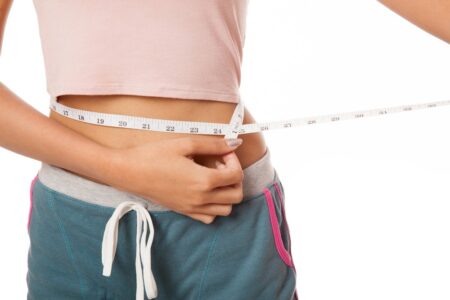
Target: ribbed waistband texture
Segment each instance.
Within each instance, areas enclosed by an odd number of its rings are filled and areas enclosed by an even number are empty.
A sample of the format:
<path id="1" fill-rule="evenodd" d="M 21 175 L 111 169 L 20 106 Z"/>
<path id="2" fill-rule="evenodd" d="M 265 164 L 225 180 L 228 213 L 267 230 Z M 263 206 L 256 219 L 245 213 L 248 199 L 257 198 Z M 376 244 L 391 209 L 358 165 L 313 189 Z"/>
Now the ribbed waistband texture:
<path id="1" fill-rule="evenodd" d="M 99 183 L 77 175 L 55 166 L 42 162 L 38 174 L 39 181 L 50 189 L 80 200 L 99 205 L 111 207 L 116 207 L 125 201 L 134 201 L 140 203 L 149 211 L 168 211 L 169 209 L 157 203 L 150 198 L 144 198 L 135 194 L 119 190 L 111 186 Z M 269 149 L 267 148 L 266 152 L 263 157 L 249 166 L 243 169 L 244 174 L 243 185 L 243 189 L 244 199 L 253 197 L 262 193 L 264 188 L 269 185 L 275 180 L 276 172 L 271 161 Z"/>

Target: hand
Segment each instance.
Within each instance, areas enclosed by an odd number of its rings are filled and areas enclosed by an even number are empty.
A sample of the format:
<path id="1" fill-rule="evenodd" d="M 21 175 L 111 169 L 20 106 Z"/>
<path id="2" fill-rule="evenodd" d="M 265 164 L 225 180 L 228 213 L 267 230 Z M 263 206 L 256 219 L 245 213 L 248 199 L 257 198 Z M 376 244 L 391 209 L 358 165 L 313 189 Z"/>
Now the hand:
<path id="1" fill-rule="evenodd" d="M 145 198 L 150 198 L 159 204 L 172 210 L 208 224 L 212 222 L 218 216 L 226 216 L 231 213 L 232 205 L 241 202 L 243 198 L 242 180 L 244 175 L 239 161 L 234 151 L 239 146 L 231 147 L 226 144 L 225 139 L 203 136 L 168 139 L 123 149 L 111 149 L 110 183 L 114 188 L 133 193 Z M 197 164 L 192 157 L 197 154 L 212 155 L 221 155 L 225 164 L 217 163 L 217 168 L 210 168 Z"/>

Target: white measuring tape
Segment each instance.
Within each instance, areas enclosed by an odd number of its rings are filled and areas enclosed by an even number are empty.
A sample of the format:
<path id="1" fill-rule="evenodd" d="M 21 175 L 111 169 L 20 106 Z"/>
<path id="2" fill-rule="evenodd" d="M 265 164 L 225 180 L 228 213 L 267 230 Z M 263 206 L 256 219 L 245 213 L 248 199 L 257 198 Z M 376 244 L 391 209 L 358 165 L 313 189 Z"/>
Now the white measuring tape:
<path id="1" fill-rule="evenodd" d="M 235 138 L 239 135 L 275 129 L 292 128 L 292 127 L 345 120 L 356 119 L 389 114 L 389 113 L 404 112 L 420 109 L 442 106 L 450 104 L 450 100 L 438 101 L 426 103 L 405 105 L 332 114 L 299 118 L 277 121 L 243 124 L 244 112 L 244 107 L 242 99 L 240 97 L 229 124 L 221 123 L 183 121 L 148 118 L 144 117 L 88 111 L 72 108 L 57 102 L 55 97 L 51 97 L 50 108 L 56 112 L 66 117 L 79 121 L 97 125 L 145 130 L 165 132 L 218 135 L 224 135 L 224 138 Z"/>

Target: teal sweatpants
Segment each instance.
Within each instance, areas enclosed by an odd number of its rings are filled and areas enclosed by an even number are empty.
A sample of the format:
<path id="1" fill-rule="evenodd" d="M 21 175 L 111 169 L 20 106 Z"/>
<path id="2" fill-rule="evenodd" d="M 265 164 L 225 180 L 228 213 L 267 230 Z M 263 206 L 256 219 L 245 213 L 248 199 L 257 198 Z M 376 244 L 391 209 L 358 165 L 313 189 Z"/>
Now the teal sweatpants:
<path id="1" fill-rule="evenodd" d="M 291 255 L 289 230 L 284 209 L 284 190 L 277 174 L 273 182 L 264 188 L 259 195 L 249 198 L 234 206 L 230 216 L 219 216 L 209 225 L 172 211 L 149 211 L 154 225 L 154 239 L 151 248 L 151 268 L 156 282 L 159 300 L 286 300 L 297 299 L 295 266 Z M 123 216 L 118 227 L 118 243 L 110 277 L 102 276 L 102 241 L 105 225 L 115 209 L 111 207 L 101 206 L 77 199 L 51 189 L 40 182 L 37 174 L 30 185 L 30 207 L 28 223 L 30 246 L 28 253 L 28 270 L 27 274 L 28 300 L 57 300 L 100 299 L 131 300 L 136 299 L 136 270 L 135 266 L 136 244 L 136 213 L 131 212 Z"/>

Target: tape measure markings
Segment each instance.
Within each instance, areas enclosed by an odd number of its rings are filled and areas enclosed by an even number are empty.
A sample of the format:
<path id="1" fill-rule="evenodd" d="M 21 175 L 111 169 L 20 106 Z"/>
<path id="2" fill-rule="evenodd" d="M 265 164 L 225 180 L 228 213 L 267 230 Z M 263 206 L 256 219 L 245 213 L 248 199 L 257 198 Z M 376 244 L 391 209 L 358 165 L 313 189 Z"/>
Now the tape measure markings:
<path id="1" fill-rule="evenodd" d="M 216 123 L 159 119 L 117 114 L 111 114 L 99 112 L 89 111 L 69 107 L 57 102 L 53 96 L 50 102 L 50 109 L 66 117 L 79 121 L 96 125 L 166 132 L 197 134 L 224 135 L 226 139 L 236 137 L 240 134 L 245 134 L 266 131 L 276 129 L 283 129 L 306 125 L 310 125 L 329 122 L 334 122 L 351 119 L 359 119 L 373 116 L 377 116 L 400 112 L 406 112 L 420 109 L 431 108 L 450 104 L 450 100 L 437 101 L 433 102 L 372 109 L 307 117 L 265 122 L 242 124 L 244 113 L 244 107 L 242 99 L 240 97 L 231 119 L 230 123 Z"/>

